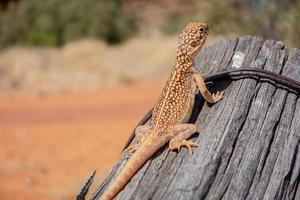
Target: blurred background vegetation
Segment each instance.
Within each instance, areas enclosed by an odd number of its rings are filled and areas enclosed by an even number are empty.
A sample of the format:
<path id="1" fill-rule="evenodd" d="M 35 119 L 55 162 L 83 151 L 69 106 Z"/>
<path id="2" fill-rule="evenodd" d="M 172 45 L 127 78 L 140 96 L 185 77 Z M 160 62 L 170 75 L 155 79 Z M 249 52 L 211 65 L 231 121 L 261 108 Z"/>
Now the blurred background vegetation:
<path id="1" fill-rule="evenodd" d="M 300 28 L 298 20 L 300 16 L 300 0 L 286 0 L 282 1 L 274 0 L 247 0 L 243 1 L 237 0 L 203 0 L 199 1 L 195 0 L 190 0 L 186 1 L 180 0 L 173 1 L 167 0 L 163 1 L 129 0 L 66 0 L 62 1 L 58 0 L 49 0 L 45 1 L 35 0 L 7 0 L 2 2 L 2 7 L 0 17 L 0 42 L 1 46 L 6 46 L 14 44 L 61 46 L 67 42 L 77 40 L 83 38 L 91 38 L 103 40 L 112 44 L 123 42 L 132 36 L 141 32 L 141 30 L 147 30 L 147 25 L 156 25 L 160 31 L 166 34 L 176 34 L 190 20 L 206 21 L 210 24 L 212 33 L 216 35 L 228 35 L 232 34 L 237 35 L 256 35 L 270 39 L 282 40 L 294 45 L 299 46 L 300 42 L 299 36 Z M 155 9 L 159 9 L 158 13 Z"/>
<path id="2" fill-rule="evenodd" d="M 207 21 L 211 29 L 208 44 L 220 38 L 245 35 L 253 35 L 267 39 L 282 40 L 287 46 L 300 47 L 300 28 L 299 24 L 300 12 L 300 0 L 200 0 L 96 0 L 49 0 L 45 1 L 37 0 L 1 0 L 0 8 L 0 91 L 6 90 L 41 91 L 64 91 L 100 88 L 115 84 L 126 84 L 141 80 L 152 79 L 166 76 L 173 62 L 176 48 L 176 36 L 189 21 Z"/>
<path id="3" fill-rule="evenodd" d="M 85 37 L 101 39 L 111 43 L 118 43 L 125 40 L 134 33 L 136 26 L 136 20 L 134 16 L 127 13 L 122 9 L 120 0 L 63 0 L 49 0 L 45 1 L 35 0 L 23 0 L 17 2 L 13 5 L 10 5 L 3 10 L 0 17 L 1 31 L 0 29 L 1 38 L 0 42 L 4 45 L 8 45 L 18 43 L 33 45 L 54 45 L 59 46 L 69 41 L 80 39 Z"/>

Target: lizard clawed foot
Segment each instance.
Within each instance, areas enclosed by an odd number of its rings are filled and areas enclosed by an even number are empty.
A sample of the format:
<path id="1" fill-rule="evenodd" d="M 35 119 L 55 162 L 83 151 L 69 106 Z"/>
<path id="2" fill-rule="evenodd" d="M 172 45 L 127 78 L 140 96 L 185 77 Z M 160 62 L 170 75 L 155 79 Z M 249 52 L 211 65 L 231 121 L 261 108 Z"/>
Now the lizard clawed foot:
<path id="1" fill-rule="evenodd" d="M 134 145 L 132 145 L 128 147 L 123 151 L 122 155 L 126 154 L 127 153 L 133 153 L 139 148 L 140 144 L 144 142 L 146 138 L 146 135 L 141 133 L 136 133 L 136 136 L 138 143 Z"/>
<path id="2" fill-rule="evenodd" d="M 224 91 L 221 92 L 217 91 L 217 93 L 212 94 L 212 96 L 214 103 L 215 103 L 221 100 L 224 96 Z"/>
<path id="3" fill-rule="evenodd" d="M 133 153 L 138 149 L 139 145 L 132 145 L 134 146 L 130 146 L 125 149 L 122 154 L 124 155 L 125 154 L 129 153 Z"/>
<path id="4" fill-rule="evenodd" d="M 141 133 L 137 133 L 136 136 L 139 144 L 144 142 L 146 138 L 146 135 Z"/>
<path id="5" fill-rule="evenodd" d="M 207 85 L 214 85 L 214 82 L 210 81 L 205 83 Z"/>
<path id="6" fill-rule="evenodd" d="M 181 147 L 184 146 L 188 148 L 190 155 L 192 155 L 192 147 L 196 147 L 200 146 L 198 144 L 188 140 L 181 140 L 179 141 L 173 141 L 169 143 L 169 148 L 172 150 L 177 150 L 179 152 Z"/>

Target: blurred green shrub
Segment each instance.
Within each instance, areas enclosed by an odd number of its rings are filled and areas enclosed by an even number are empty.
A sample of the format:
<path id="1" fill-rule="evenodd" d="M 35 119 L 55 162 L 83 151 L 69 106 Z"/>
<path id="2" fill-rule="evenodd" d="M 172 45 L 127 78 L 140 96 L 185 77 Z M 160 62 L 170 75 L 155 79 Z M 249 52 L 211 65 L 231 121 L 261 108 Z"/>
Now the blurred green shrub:
<path id="1" fill-rule="evenodd" d="M 164 21 L 160 27 L 160 28 L 164 34 L 169 35 L 177 34 L 177 33 L 181 31 L 182 27 L 186 24 L 189 17 L 184 17 L 180 15 L 170 12 L 166 12 L 164 16 Z"/>
<path id="2" fill-rule="evenodd" d="M 37 0 L 22 0 L 16 8 L 0 13 L 0 44 L 7 45 L 14 43 L 23 43 L 33 45 L 61 45 L 67 42 L 85 37 L 96 38 L 102 39 L 110 43 L 118 43 L 123 41 L 136 32 L 136 17 L 131 13 L 126 13 L 122 8 L 120 0 L 49 0 L 45 1 Z"/>

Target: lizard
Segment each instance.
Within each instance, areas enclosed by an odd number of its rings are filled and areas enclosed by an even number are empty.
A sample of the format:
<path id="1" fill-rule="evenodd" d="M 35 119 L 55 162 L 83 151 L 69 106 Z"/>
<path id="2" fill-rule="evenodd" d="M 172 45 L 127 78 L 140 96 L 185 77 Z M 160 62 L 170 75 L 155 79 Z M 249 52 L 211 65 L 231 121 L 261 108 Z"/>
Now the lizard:
<path id="1" fill-rule="evenodd" d="M 249 67 L 247 68 L 235 69 L 231 69 L 204 76 L 204 81 L 207 83 L 211 82 L 211 81 L 231 79 L 232 80 L 248 78 L 264 79 L 275 84 L 279 84 L 278 88 L 283 86 L 288 87 L 284 89 L 286 89 L 297 94 L 300 93 L 300 82 L 267 70 L 257 68 Z M 144 125 L 147 121 L 151 119 L 152 116 L 153 106 L 144 116 L 141 120 L 136 126 L 136 127 Z M 135 134 L 135 128 L 134 128 L 123 148 L 122 152 L 127 148 L 134 138 Z"/>
<path id="2" fill-rule="evenodd" d="M 198 87 L 199 91 L 206 101 L 213 104 L 217 102 L 223 98 L 224 92 L 217 92 L 213 94 L 209 91 L 200 73 L 195 70 L 194 65 L 195 58 L 202 48 L 208 36 L 209 27 L 206 23 L 192 22 L 188 24 L 180 35 L 178 41 L 177 54 L 174 66 L 169 77 L 166 82 L 154 108 L 152 114 L 152 121 L 151 125 L 145 125 L 136 127 L 135 134 L 139 142 L 135 145 L 128 147 L 124 152 L 129 152 L 133 153 L 113 182 L 108 187 L 104 192 L 100 199 L 103 200 L 112 200 L 125 186 L 135 174 L 151 156 L 168 142 L 170 150 L 180 150 L 181 147 L 187 147 L 191 155 L 192 153 L 192 148 L 198 146 L 198 144 L 187 139 L 197 131 L 196 125 L 187 123 L 190 117 L 194 103 L 194 98 Z"/>

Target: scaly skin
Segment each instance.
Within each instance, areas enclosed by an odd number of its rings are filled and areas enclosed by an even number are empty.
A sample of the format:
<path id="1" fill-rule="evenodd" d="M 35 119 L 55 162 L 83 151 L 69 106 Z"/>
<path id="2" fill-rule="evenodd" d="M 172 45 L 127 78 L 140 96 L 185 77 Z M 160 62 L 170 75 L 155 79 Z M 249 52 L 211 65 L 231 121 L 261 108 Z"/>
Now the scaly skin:
<path id="1" fill-rule="evenodd" d="M 214 103 L 223 98 L 224 92 L 218 92 L 212 95 L 208 90 L 200 74 L 196 72 L 193 66 L 195 57 L 199 52 L 204 44 L 208 33 L 208 24 L 194 22 L 188 24 L 179 37 L 176 62 L 169 78 L 166 83 L 160 96 L 154 108 L 152 116 L 152 124 L 137 127 L 135 133 L 139 141 L 138 145 L 131 146 L 124 152 L 130 152 L 134 153 L 114 181 L 103 194 L 101 200 L 110 200 L 116 196 L 121 191 L 134 175 L 155 152 L 168 142 L 170 150 L 180 150 L 180 147 L 186 146 L 192 154 L 192 147 L 197 147 L 196 143 L 187 140 L 190 136 L 196 132 L 196 126 L 193 124 L 187 124 L 191 114 L 194 103 L 194 99 L 197 87 L 204 98 L 210 103 Z"/>

